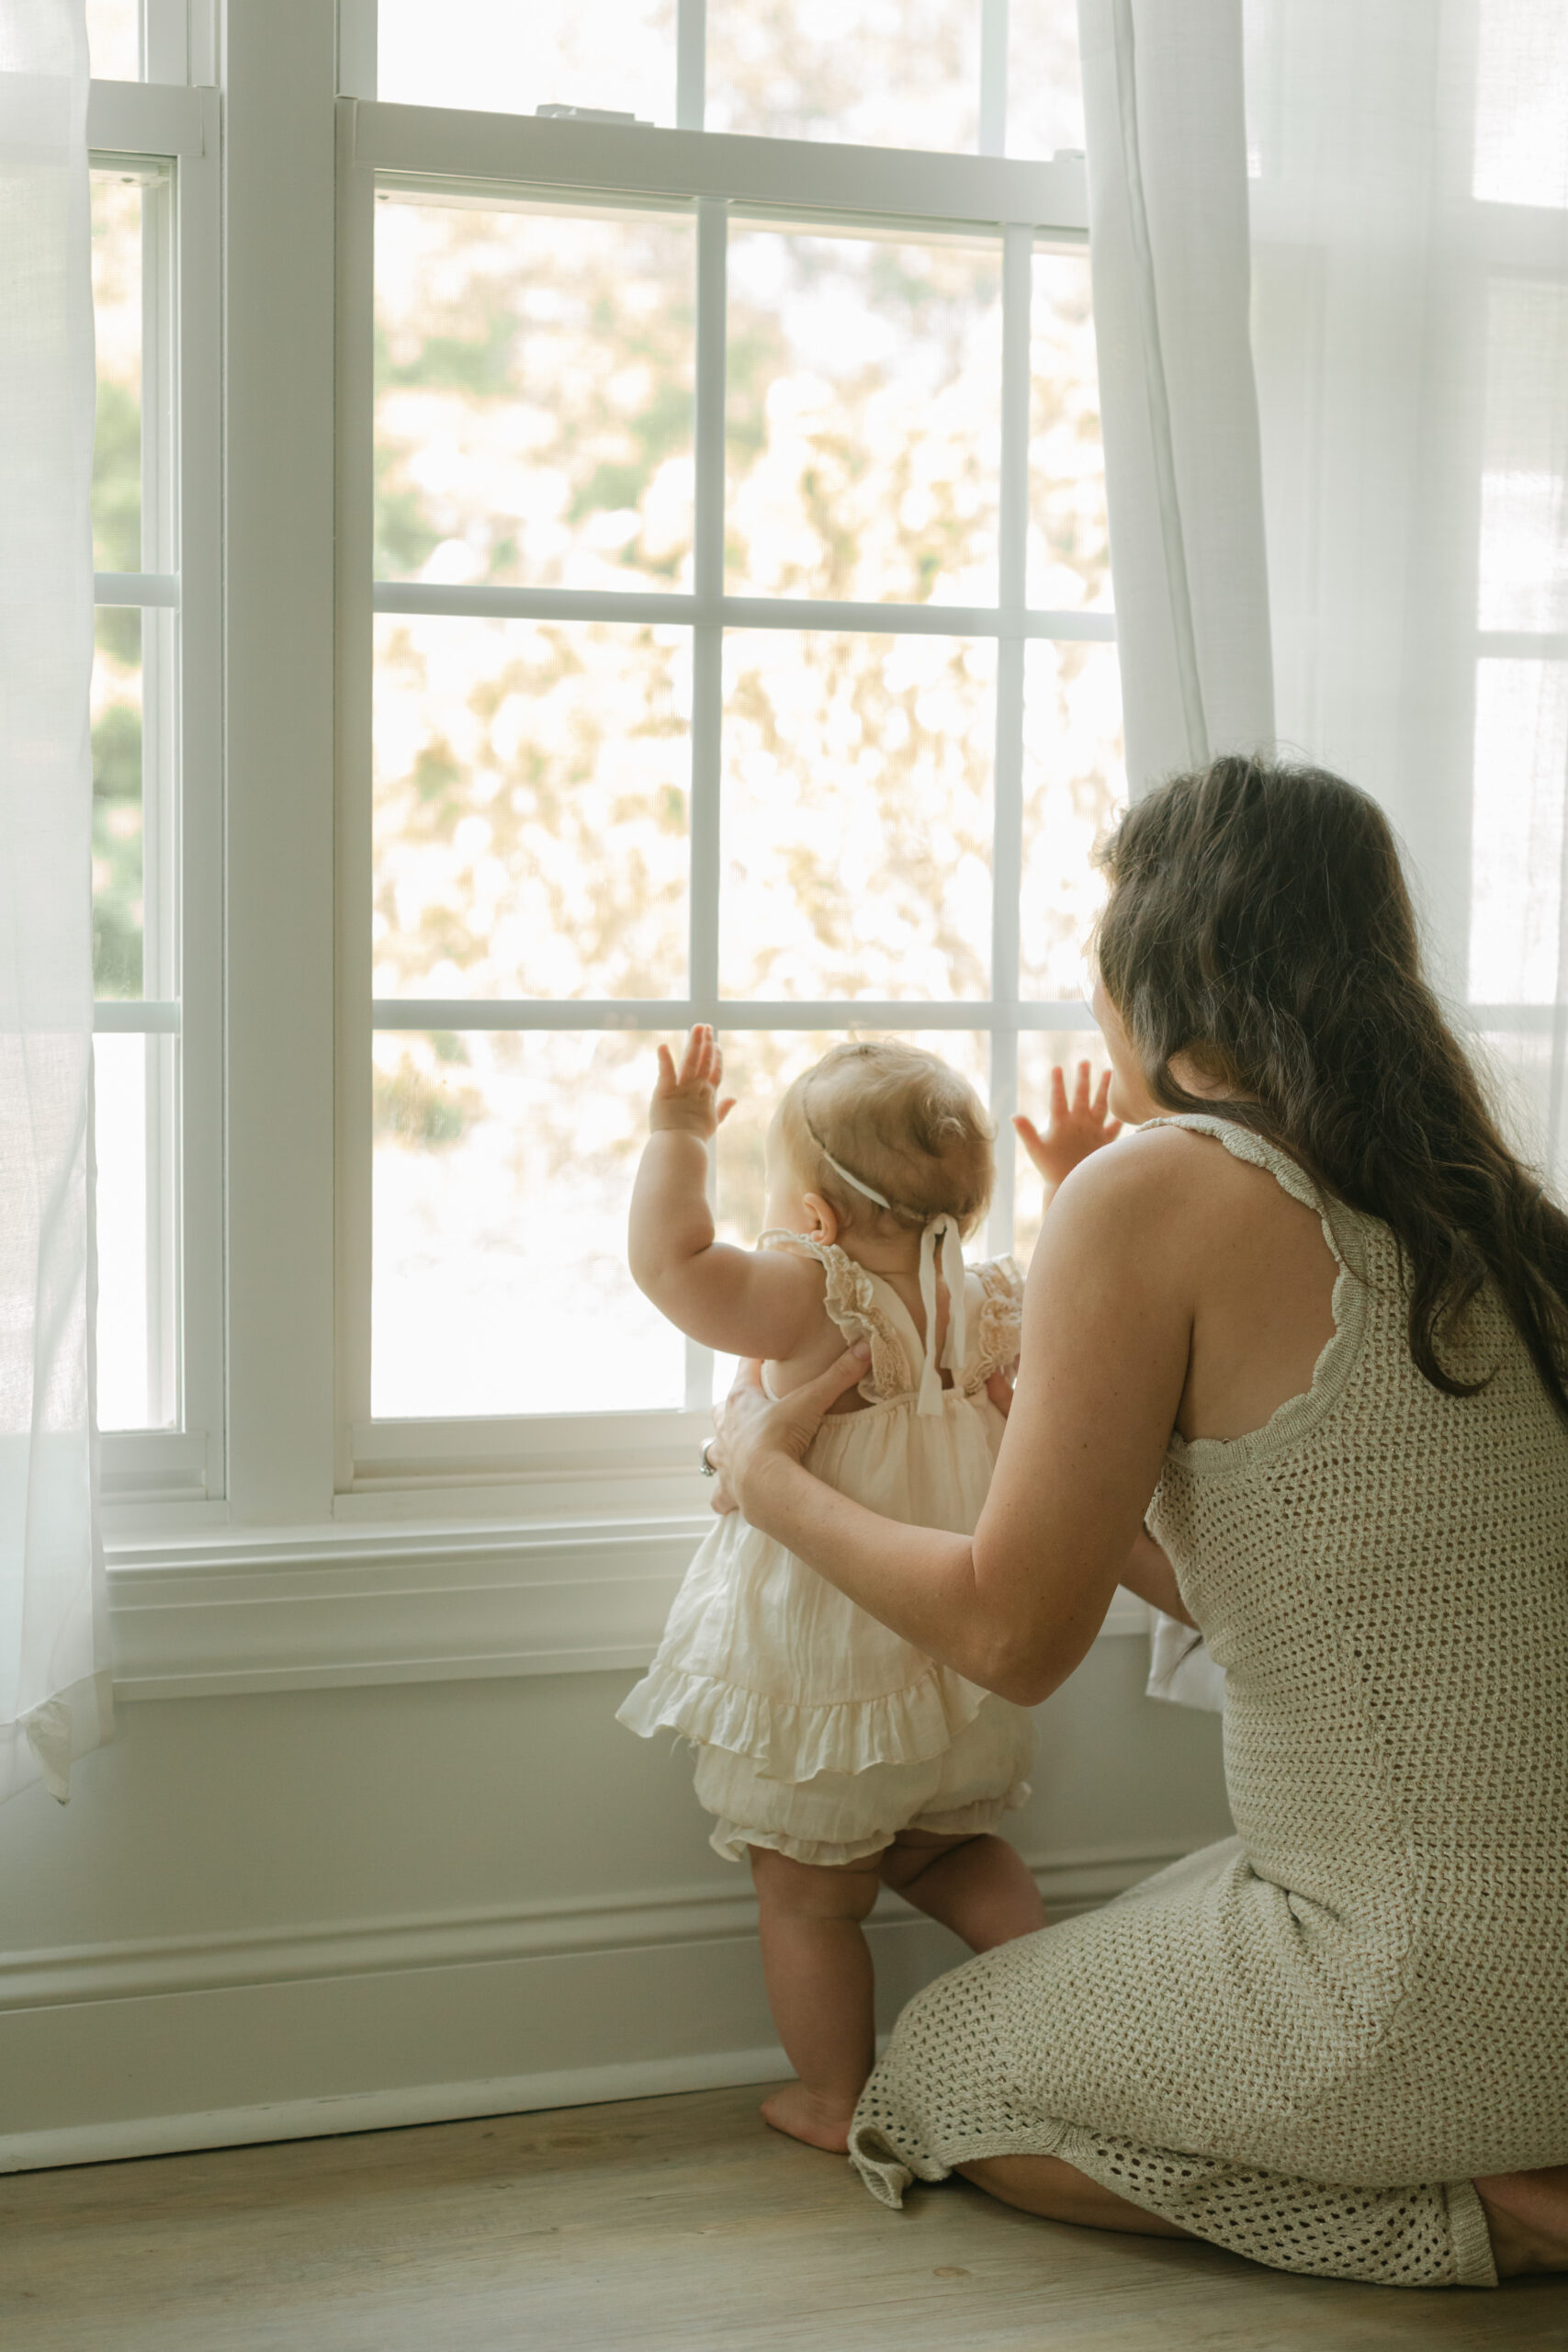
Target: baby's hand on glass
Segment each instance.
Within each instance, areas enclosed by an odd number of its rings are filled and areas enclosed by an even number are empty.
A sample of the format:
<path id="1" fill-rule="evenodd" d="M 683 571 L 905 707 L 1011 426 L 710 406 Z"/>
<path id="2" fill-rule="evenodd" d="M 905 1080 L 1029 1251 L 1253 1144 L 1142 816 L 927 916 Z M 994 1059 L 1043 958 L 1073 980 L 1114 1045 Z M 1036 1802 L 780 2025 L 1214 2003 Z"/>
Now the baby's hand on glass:
<path id="1" fill-rule="evenodd" d="M 1068 1099 L 1062 1066 L 1053 1066 L 1048 1119 L 1043 1133 L 1026 1116 L 1015 1116 L 1012 1123 L 1035 1169 L 1053 1191 L 1089 1155 L 1120 1135 L 1122 1123 L 1109 1116 L 1108 1102 L 1111 1073 L 1108 1069 L 1090 1093 L 1090 1065 L 1086 1059 L 1078 1064 L 1072 1099 Z"/>
<path id="2" fill-rule="evenodd" d="M 649 1110 L 649 1132 L 687 1132 L 706 1140 L 735 1107 L 735 1098 L 719 1098 L 724 1059 L 712 1026 L 700 1023 L 692 1027 L 682 1063 L 678 1071 L 671 1049 L 661 1042 L 658 1048 L 659 1074 Z"/>

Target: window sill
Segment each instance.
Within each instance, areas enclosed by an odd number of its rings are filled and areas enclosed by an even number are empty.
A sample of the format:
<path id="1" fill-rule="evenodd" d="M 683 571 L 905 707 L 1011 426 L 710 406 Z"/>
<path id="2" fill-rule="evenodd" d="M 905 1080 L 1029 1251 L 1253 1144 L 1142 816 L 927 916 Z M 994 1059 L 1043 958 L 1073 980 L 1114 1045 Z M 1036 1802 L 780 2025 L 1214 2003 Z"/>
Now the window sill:
<path id="1" fill-rule="evenodd" d="M 124 1702 L 641 1668 L 650 1660 L 677 1586 L 709 1521 L 696 1481 L 683 1476 L 667 1510 L 637 1518 L 401 1524 L 329 1523 L 288 1529 L 197 1527 L 176 1534 L 128 1533 L 110 1543 L 108 1566 L 116 1696 Z M 1099 1638 L 1143 1634 L 1149 1621 L 1145 1603 L 1119 1592 Z"/>

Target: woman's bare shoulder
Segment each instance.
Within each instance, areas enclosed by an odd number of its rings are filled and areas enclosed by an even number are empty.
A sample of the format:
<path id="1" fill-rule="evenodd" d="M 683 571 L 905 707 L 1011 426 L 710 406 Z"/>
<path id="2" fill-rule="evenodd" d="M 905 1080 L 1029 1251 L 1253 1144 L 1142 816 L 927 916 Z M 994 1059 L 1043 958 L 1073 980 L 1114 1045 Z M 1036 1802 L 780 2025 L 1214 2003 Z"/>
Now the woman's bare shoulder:
<path id="1" fill-rule="evenodd" d="M 1203 1231 L 1231 1231 L 1238 1220 L 1247 1226 L 1280 1226 L 1313 1218 L 1268 1170 L 1236 1156 L 1211 1133 L 1171 1125 L 1156 1124 L 1126 1133 L 1112 1146 L 1092 1154 L 1061 1185 L 1052 1215 L 1066 1205 L 1073 1221 L 1088 1231 L 1099 1225 L 1165 1247 L 1180 1228 L 1190 1238 Z"/>
<path id="2" fill-rule="evenodd" d="M 1197 1197 L 1211 1190 L 1221 1165 L 1231 1158 L 1206 1135 L 1176 1126 L 1152 1125 L 1145 1128 L 1127 1130 L 1113 1145 L 1092 1153 L 1075 1169 L 1058 1189 L 1057 1204 L 1070 1200 L 1077 1208 L 1119 1214 Z"/>

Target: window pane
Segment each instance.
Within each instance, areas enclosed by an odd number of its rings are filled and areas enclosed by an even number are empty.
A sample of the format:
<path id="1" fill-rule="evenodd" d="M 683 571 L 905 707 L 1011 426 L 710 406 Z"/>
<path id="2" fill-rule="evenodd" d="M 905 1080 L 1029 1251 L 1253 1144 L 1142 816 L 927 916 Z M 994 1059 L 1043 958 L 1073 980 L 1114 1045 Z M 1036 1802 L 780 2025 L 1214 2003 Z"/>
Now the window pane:
<path id="1" fill-rule="evenodd" d="M 94 1124 L 97 1264 L 97 1419 L 101 1430 L 172 1427 L 175 1412 L 173 1356 L 175 1272 L 172 1218 L 176 1040 L 166 1036 L 100 1035 L 94 1039 Z"/>
<path id="2" fill-rule="evenodd" d="M 94 172 L 91 177 L 92 261 L 97 390 L 92 501 L 95 570 L 130 572 L 141 567 L 142 181 L 109 172 Z"/>
<path id="3" fill-rule="evenodd" d="M 376 382 L 377 570 L 378 576 L 623 589 L 689 586 L 693 505 L 694 222 L 691 213 L 566 215 L 536 208 L 443 204 L 383 194 L 378 206 Z"/>
<path id="4" fill-rule="evenodd" d="M 973 152 L 978 121 L 980 0 L 707 0 L 707 129 L 798 139 L 818 139 L 861 144 Z"/>
<path id="5" fill-rule="evenodd" d="M 998 247 L 806 234 L 749 226 L 733 231 L 729 249 L 727 577 L 735 593 L 843 599 L 994 603 L 997 593 L 1001 304 Z"/>
<path id="6" fill-rule="evenodd" d="M 99 79 L 135 80 L 141 77 L 141 0 L 86 0 L 86 22 L 91 74 Z"/>
<path id="7" fill-rule="evenodd" d="M 144 907 L 142 769 L 142 615 L 137 609 L 100 607 L 96 613 L 91 703 L 94 806 L 93 873 L 95 995 L 100 998 L 140 998 L 143 992 Z"/>
<path id="8" fill-rule="evenodd" d="M 378 89 L 382 99 L 418 105 L 531 113 L 543 105 L 564 105 L 627 111 L 651 122 L 673 123 L 675 92 L 675 0 L 378 0 Z"/>
<path id="9" fill-rule="evenodd" d="M 1515 0 L 1479 0 L 1473 194 L 1483 200 L 1559 209 L 1568 204 L 1568 17 L 1560 10 L 1518 7 Z"/>
<path id="10" fill-rule="evenodd" d="M 1058 1032 L 1020 1032 L 1018 1046 L 1018 1108 L 1038 1126 L 1043 1125 L 1048 1109 L 1051 1069 L 1055 1064 L 1063 1067 L 1070 1091 L 1079 1062 L 1089 1062 L 1093 1085 L 1109 1065 L 1099 1030 L 1085 1029 Z M 1027 1267 L 1039 1235 L 1043 1213 L 1043 1182 L 1015 1135 L 1011 1140 L 1016 1156 L 1013 1254 L 1022 1269 Z"/>
<path id="11" fill-rule="evenodd" d="M 1076 999 L 1083 984 L 1085 949 L 1103 897 L 1103 882 L 1091 863 L 1094 845 L 1125 799 L 1119 663 L 1113 644 L 1033 641 L 1025 650 L 1023 808 L 1021 905 L 1021 995 L 1028 1001 Z"/>
<path id="12" fill-rule="evenodd" d="M 682 628 L 381 616 L 376 626 L 374 987 L 380 996 L 679 996 L 687 986 L 690 634 Z"/>
<path id="13" fill-rule="evenodd" d="M 378 1034 L 375 1039 L 374 1256 L 372 1408 L 377 1417 L 477 1416 L 680 1408 L 684 1395 L 684 1340 L 635 1289 L 626 1265 L 626 1221 L 631 1182 L 645 1137 L 654 1071 L 654 1041 L 641 1035 L 479 1032 L 459 1035 Z"/>
<path id="14" fill-rule="evenodd" d="M 1553 632 L 1568 628 L 1568 416 L 1564 415 L 1560 388 L 1568 370 L 1568 287 L 1560 282 L 1500 277 L 1488 289 L 1483 466 L 1481 501 L 1479 620 L 1483 628 Z"/>
<path id="15" fill-rule="evenodd" d="M 1078 40 L 1077 0 L 1008 0 L 1008 75 L 1006 153 L 1021 158 L 1046 159 L 1062 151 L 1083 153 L 1085 137 Z"/>
<path id="16" fill-rule="evenodd" d="M 730 633 L 726 644 L 720 986 L 736 998 L 947 1000 L 988 994 L 995 642 L 930 636 L 875 637 L 788 631 Z"/>
<path id="17" fill-rule="evenodd" d="M 1112 608 L 1102 439 L 1089 268 L 1087 254 L 1038 253 L 1033 259 L 1031 312 L 1031 390 L 1027 597 L 1032 606 L 1051 610 Z"/>
<path id="18" fill-rule="evenodd" d="M 1561 872 L 1563 840 L 1562 780 L 1568 766 L 1568 663 L 1549 661 L 1483 660 L 1477 663 L 1469 979 L 1471 1000 L 1482 1003 L 1551 1003 L 1558 990 Z"/>

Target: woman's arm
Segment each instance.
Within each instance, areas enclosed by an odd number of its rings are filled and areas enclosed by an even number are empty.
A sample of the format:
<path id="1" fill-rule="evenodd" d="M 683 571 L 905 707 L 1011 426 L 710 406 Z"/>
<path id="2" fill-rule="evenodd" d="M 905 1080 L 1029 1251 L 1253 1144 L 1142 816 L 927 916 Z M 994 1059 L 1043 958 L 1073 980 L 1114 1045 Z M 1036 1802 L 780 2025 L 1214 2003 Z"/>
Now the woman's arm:
<path id="1" fill-rule="evenodd" d="M 815 1480 L 800 1463 L 822 1411 L 864 1368 L 852 1356 L 775 1408 L 740 1417 L 723 1440 L 726 1475 L 747 1518 L 795 1551 L 883 1623 L 985 1687 L 1024 1704 L 1044 1698 L 1081 1662 L 1132 1560 L 1183 1392 L 1192 1320 L 1190 1187 L 1165 1130 L 1089 1159 L 1066 1181 L 1043 1226 L 1028 1280 L 1019 1380 L 989 1495 L 972 1539 L 886 1521 Z"/>
<path id="2" fill-rule="evenodd" d="M 1121 1575 L 1122 1585 L 1168 1616 L 1196 1630 L 1196 1622 L 1186 1609 L 1169 1557 L 1143 1527 L 1134 1541 L 1133 1552 Z"/>
<path id="3" fill-rule="evenodd" d="M 1171 1562 L 1145 1527 L 1141 1527 L 1120 1578 L 1122 1586 L 1173 1619 L 1198 1630 L 1184 1603 Z M 1006 1373 L 998 1372 L 987 1382 L 987 1393 L 1005 1419 L 1010 1413 L 1014 1391 L 1012 1380 Z M 715 1498 L 715 1509 L 724 1510 L 735 1508 L 733 1498 L 722 1486 Z"/>

